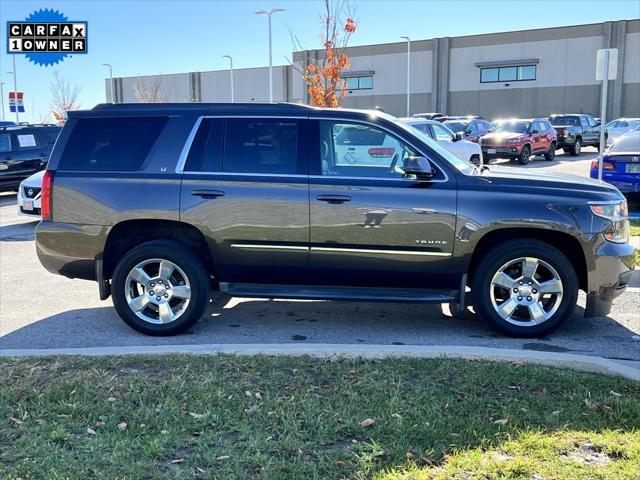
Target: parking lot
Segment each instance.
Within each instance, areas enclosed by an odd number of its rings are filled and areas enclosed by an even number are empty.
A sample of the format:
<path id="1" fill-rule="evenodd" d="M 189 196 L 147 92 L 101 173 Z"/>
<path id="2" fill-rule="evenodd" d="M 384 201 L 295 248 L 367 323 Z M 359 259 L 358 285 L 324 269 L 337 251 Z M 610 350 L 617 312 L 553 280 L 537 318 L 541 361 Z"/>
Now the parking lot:
<path id="1" fill-rule="evenodd" d="M 604 318 L 583 319 L 584 295 L 580 298 L 579 307 L 565 326 L 549 337 L 534 339 L 511 339 L 495 333 L 471 315 L 464 318 L 452 318 L 446 306 L 381 303 L 355 303 L 296 301 L 274 301 L 219 298 L 213 301 L 207 315 L 188 334 L 169 338 L 146 337 L 131 330 L 117 317 L 110 300 L 100 302 L 95 282 L 68 279 L 48 273 L 39 263 L 35 253 L 34 234 L 36 222 L 17 214 L 14 194 L 1 194 L 0 200 L 0 348 L 9 349 L 235 343 L 309 343 L 479 346 L 577 353 L 640 361 L 640 279 L 636 277 L 630 289 L 615 301 L 612 313 Z M 578 158 L 560 154 L 551 163 L 537 158 L 521 170 L 539 169 L 587 176 L 591 159 L 596 157 L 595 149 L 589 148 Z"/>

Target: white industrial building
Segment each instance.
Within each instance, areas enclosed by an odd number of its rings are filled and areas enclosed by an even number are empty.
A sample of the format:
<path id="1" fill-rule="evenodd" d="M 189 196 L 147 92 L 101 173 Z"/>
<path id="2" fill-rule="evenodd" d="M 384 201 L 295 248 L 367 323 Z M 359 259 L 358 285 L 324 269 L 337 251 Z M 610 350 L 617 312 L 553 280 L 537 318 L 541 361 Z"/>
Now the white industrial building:
<path id="1" fill-rule="evenodd" d="M 490 118 L 505 116 L 544 116 L 556 112 L 589 113 L 599 116 L 600 100 L 600 82 L 595 80 L 596 52 L 602 48 L 618 48 L 618 79 L 610 81 L 607 118 L 623 116 L 640 116 L 640 18 L 612 22 L 466 36 L 411 41 L 411 113 L 434 111 L 455 115 L 474 113 Z M 394 115 L 406 115 L 406 87 L 407 43 L 403 42 L 350 47 L 347 51 L 351 66 L 344 74 L 348 84 L 348 94 L 342 104 L 347 107 L 370 108 L 377 106 Z M 147 76 L 114 78 L 115 101 L 120 102 L 137 102 L 136 87 L 157 91 L 162 102 L 230 102 L 231 90 L 229 70 Z M 263 102 L 269 100 L 267 67 L 234 70 L 234 94 L 236 102 Z M 297 68 L 288 65 L 273 67 L 274 101 L 307 102 L 306 90 Z M 307 60 L 321 57 L 323 50 L 308 50 L 292 53 L 293 63 L 303 69 Z M 107 99 L 111 100 L 109 79 L 105 83 Z"/>

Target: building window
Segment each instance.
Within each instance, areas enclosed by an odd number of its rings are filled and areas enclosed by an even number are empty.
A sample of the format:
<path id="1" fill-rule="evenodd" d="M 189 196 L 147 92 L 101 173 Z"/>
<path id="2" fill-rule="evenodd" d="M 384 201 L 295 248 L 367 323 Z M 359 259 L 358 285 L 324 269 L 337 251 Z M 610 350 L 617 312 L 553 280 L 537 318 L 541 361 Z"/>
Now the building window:
<path id="1" fill-rule="evenodd" d="M 497 67 L 481 68 L 480 79 L 481 83 L 510 82 L 515 81 L 523 81 L 536 80 L 536 65 L 523 65 L 521 66 L 511 66 Z"/>
<path id="2" fill-rule="evenodd" d="M 353 76 L 344 78 L 342 80 L 346 81 L 346 86 L 347 90 L 356 90 L 373 89 L 373 76 Z M 338 85 L 338 89 L 342 89 L 342 81 Z"/>

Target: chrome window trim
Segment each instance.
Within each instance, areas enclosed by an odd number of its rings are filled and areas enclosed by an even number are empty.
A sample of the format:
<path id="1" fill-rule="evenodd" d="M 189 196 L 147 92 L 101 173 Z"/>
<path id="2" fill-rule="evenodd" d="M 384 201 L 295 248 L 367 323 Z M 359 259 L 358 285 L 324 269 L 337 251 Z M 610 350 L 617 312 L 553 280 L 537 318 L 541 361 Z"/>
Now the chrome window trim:
<path id="1" fill-rule="evenodd" d="M 222 174 L 226 173 L 229 174 L 233 172 L 184 171 L 184 168 L 190 151 L 198 130 L 204 118 L 258 118 L 291 119 L 299 120 L 310 118 L 306 116 L 268 115 L 227 115 L 221 114 L 219 115 L 204 115 L 197 118 L 186 140 L 175 169 L 175 173 L 184 174 L 186 173 L 191 174 Z M 265 174 L 243 174 L 246 175 L 290 177 L 289 175 Z M 302 177 L 306 177 L 306 175 L 302 175 Z"/>
<path id="2" fill-rule="evenodd" d="M 445 169 L 442 168 L 438 162 L 432 159 L 430 155 L 426 155 L 423 151 L 405 138 L 376 123 L 358 119 L 348 119 L 333 117 L 320 117 L 298 116 L 276 115 L 221 115 L 204 115 L 197 118 L 188 136 L 176 166 L 175 172 L 181 174 L 187 174 L 241 176 L 275 177 L 294 178 L 327 178 L 355 180 L 377 180 L 408 181 L 404 178 L 380 177 L 340 176 L 314 175 L 310 176 L 297 174 L 282 174 L 250 173 L 195 171 L 185 171 L 184 168 L 191 148 L 198 130 L 204 118 L 271 118 L 275 119 L 316 120 L 363 124 L 378 128 L 395 137 L 399 137 L 404 142 L 408 144 L 423 155 L 441 171 L 445 179 L 433 180 L 419 180 L 428 183 L 445 183 L 449 181 L 449 177 Z"/>
<path id="3" fill-rule="evenodd" d="M 445 178 L 438 180 L 423 180 L 424 182 L 433 183 L 448 183 L 449 177 L 445 169 L 442 168 L 439 163 L 433 160 L 431 155 L 427 155 L 413 143 L 409 141 L 403 136 L 401 136 L 391 131 L 385 127 L 376 123 L 359 119 L 327 117 L 315 117 L 308 117 L 312 120 L 318 120 L 348 123 L 358 123 L 368 125 L 382 130 L 395 137 L 399 138 L 412 147 L 419 153 L 423 155 L 441 171 Z M 375 177 L 352 177 L 359 179 L 367 179 L 386 180 L 393 179 L 395 178 Z M 338 176 L 330 176 L 320 175 L 320 177 L 327 178 L 338 178 Z"/>
<path id="4" fill-rule="evenodd" d="M 183 173 L 186 162 L 195 137 L 204 117 L 205 116 L 199 116 L 196 120 L 186 140 L 181 153 L 175 169 L 175 173 Z"/>

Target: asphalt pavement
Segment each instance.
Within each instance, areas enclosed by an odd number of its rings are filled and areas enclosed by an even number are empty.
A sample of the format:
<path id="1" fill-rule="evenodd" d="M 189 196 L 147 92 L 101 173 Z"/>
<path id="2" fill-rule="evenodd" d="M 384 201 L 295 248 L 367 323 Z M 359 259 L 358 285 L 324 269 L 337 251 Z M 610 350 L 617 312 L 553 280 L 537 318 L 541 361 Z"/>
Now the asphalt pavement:
<path id="1" fill-rule="evenodd" d="M 1 194 L 0 199 L 0 349 L 22 349 L 147 346 L 155 345 L 254 344 L 328 344 L 458 346 L 470 346 L 594 355 L 615 359 L 640 361 L 640 278 L 636 277 L 632 288 L 616 300 L 611 314 L 605 317 L 582 319 L 585 297 L 581 294 L 576 312 L 561 329 L 548 337 L 532 339 L 511 339 L 496 333 L 471 314 L 459 318 L 452 317 L 446 305 L 422 305 L 379 303 L 243 299 L 220 297 L 213 299 L 204 318 L 186 334 L 167 338 L 147 337 L 129 329 L 116 315 L 110 300 L 100 302 L 96 283 L 69 279 L 48 273 L 37 260 L 34 242 L 35 221 L 17 214 L 14 194 Z M 538 158 L 522 170 L 537 168 L 586 176 L 596 152 L 588 150 L 579 158 L 560 155 L 552 163 Z"/>

